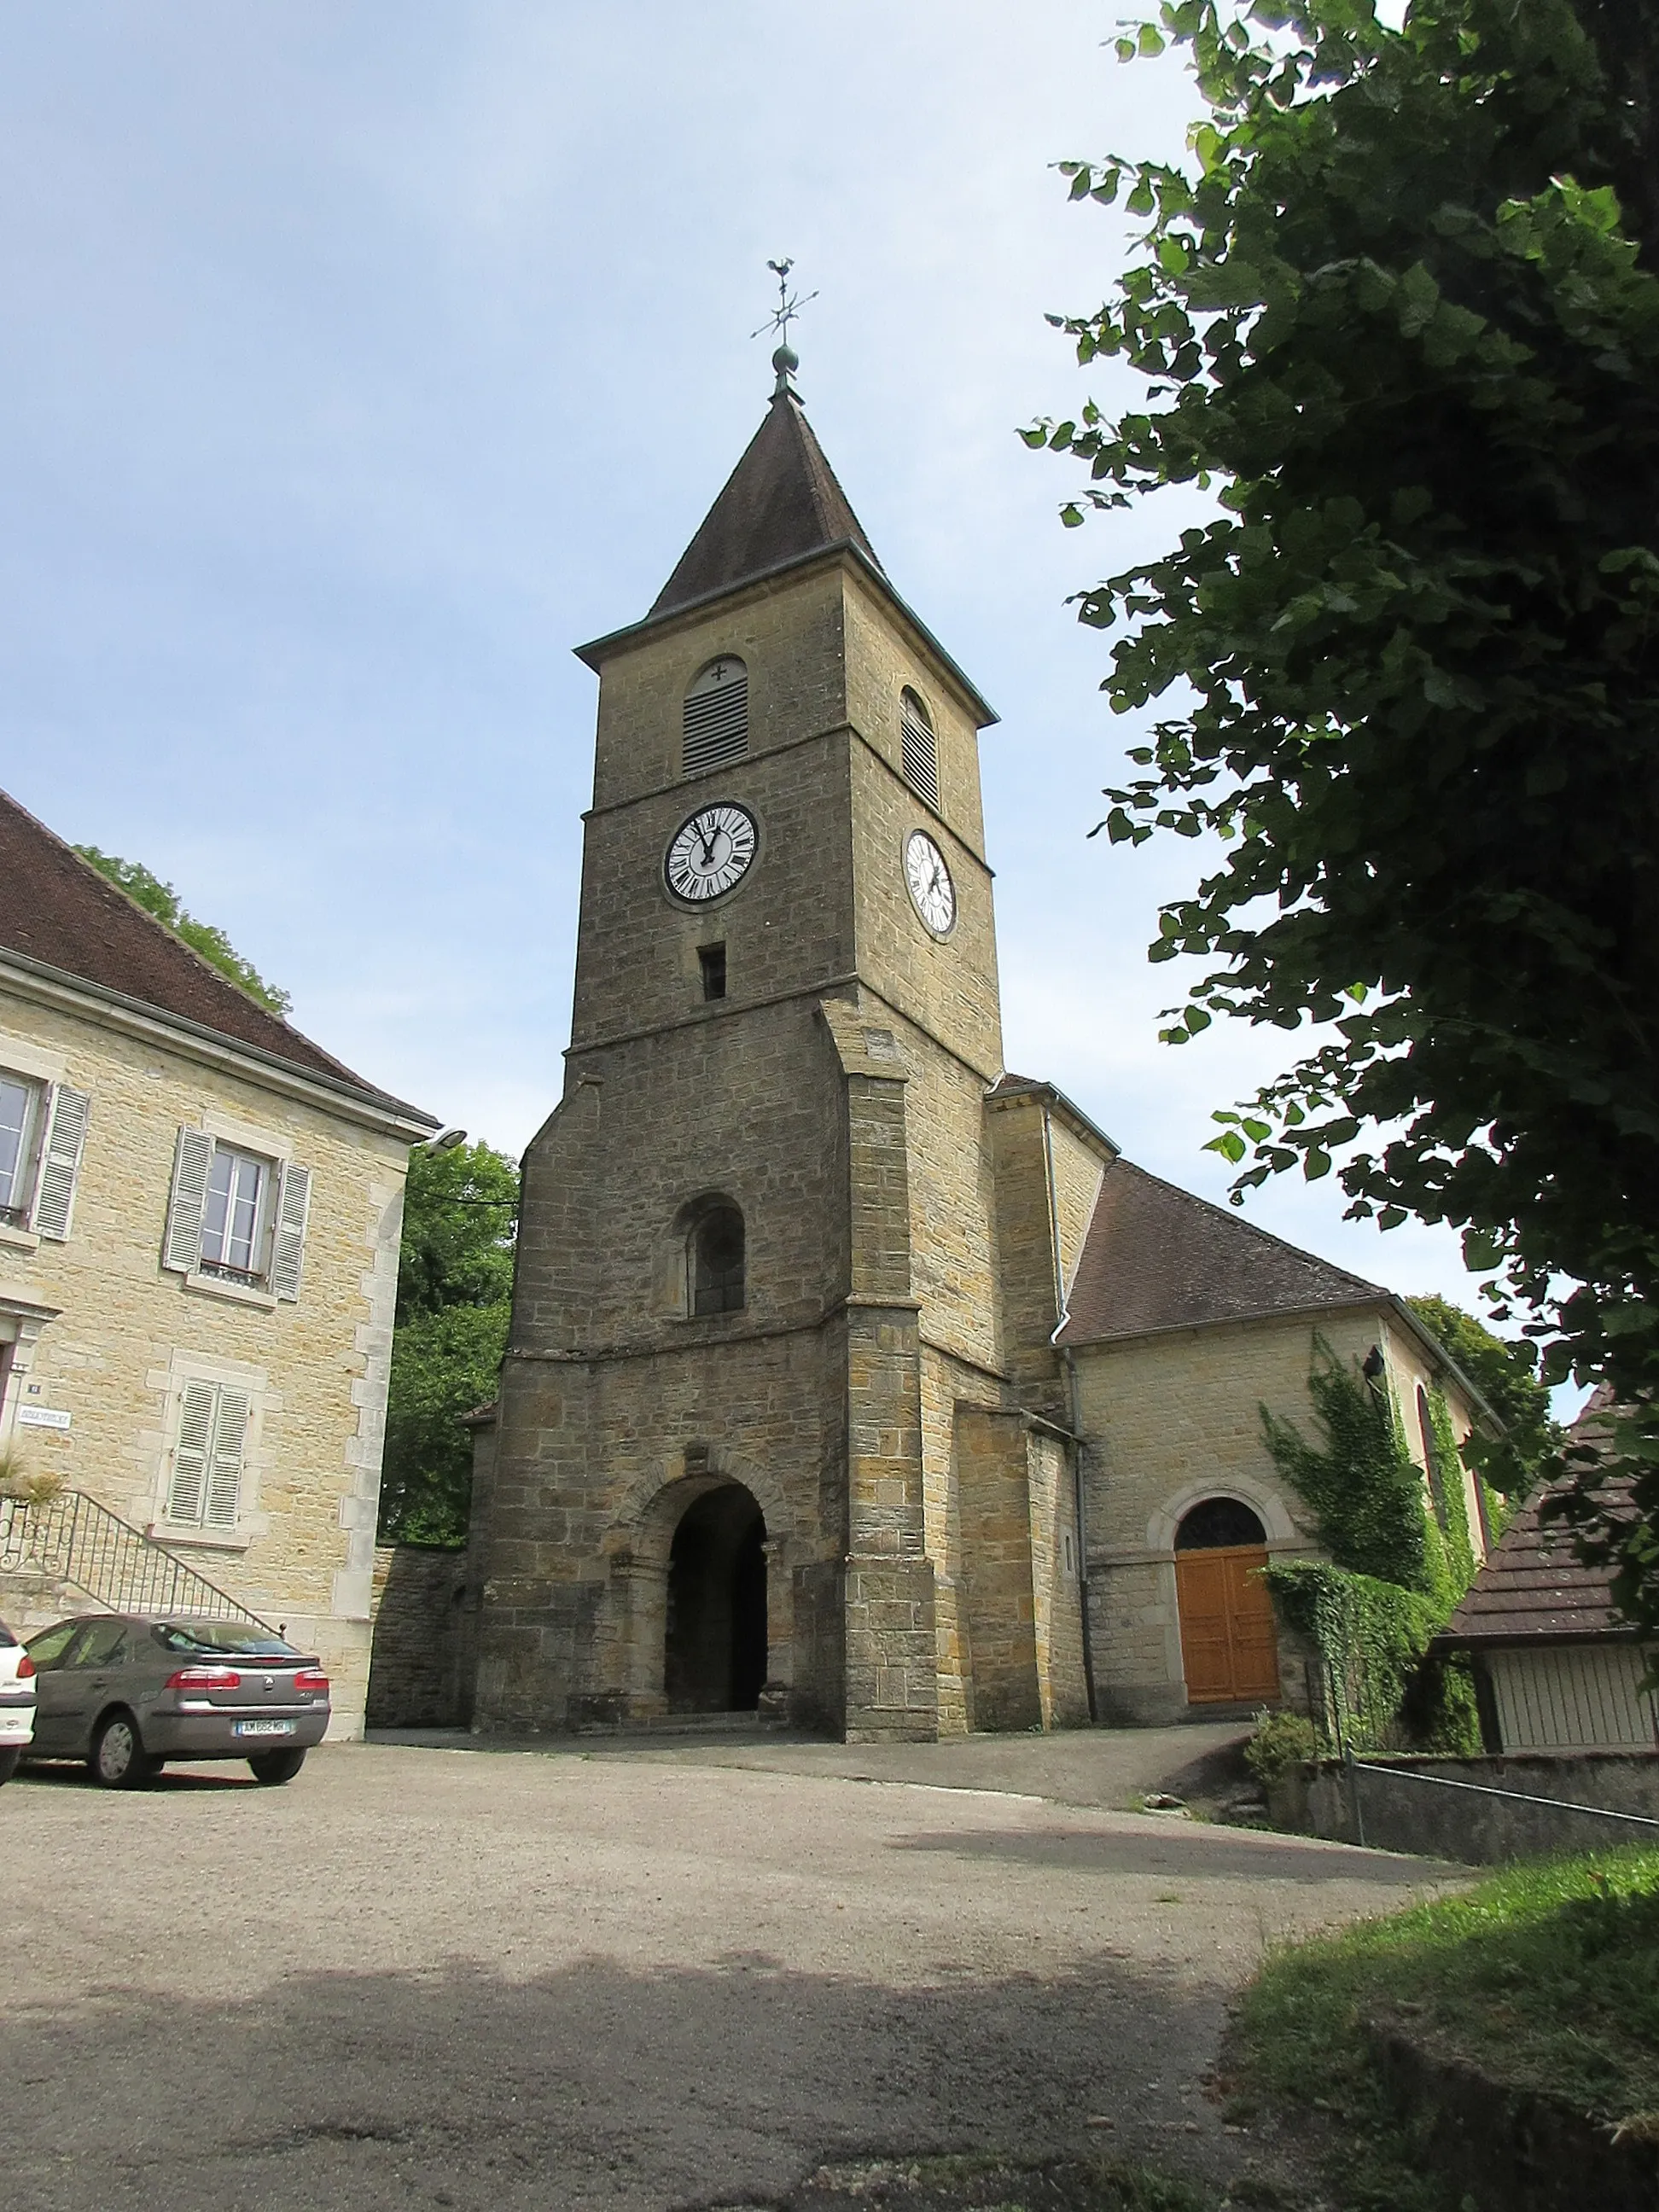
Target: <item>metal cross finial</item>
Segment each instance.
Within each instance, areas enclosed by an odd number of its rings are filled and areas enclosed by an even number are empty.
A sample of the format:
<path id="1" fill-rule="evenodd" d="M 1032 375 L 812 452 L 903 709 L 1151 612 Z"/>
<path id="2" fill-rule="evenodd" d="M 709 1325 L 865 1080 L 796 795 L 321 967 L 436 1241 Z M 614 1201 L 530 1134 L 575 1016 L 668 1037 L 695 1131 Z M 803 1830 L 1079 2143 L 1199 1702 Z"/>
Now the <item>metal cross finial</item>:
<path id="1" fill-rule="evenodd" d="M 799 363 L 789 343 L 789 324 L 798 317 L 800 308 L 819 295 L 817 291 L 805 296 L 789 292 L 788 277 L 794 264 L 791 258 L 769 261 L 768 267 L 778 278 L 780 306 L 750 336 L 755 337 L 772 330 L 779 333 L 781 342 L 772 357 L 777 378 L 774 396 L 793 395 L 791 374 Z"/>

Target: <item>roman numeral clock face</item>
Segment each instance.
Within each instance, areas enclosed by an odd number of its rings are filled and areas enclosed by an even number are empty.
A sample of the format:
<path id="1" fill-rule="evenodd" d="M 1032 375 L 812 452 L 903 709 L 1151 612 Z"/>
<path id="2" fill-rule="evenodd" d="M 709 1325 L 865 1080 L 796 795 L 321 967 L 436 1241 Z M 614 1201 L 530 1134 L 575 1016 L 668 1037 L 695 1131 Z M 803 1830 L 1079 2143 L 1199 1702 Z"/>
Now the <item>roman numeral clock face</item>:
<path id="1" fill-rule="evenodd" d="M 684 823 L 671 842 L 664 862 L 665 879 L 671 892 L 682 900 L 698 904 L 717 898 L 736 887 L 753 861 L 758 843 L 756 819 L 741 805 L 724 801 L 706 807 Z"/>
<path id="2" fill-rule="evenodd" d="M 918 915 L 930 931 L 940 937 L 949 934 L 954 925 L 957 909 L 955 886 L 942 853 L 931 837 L 919 830 L 909 834 L 904 847 L 904 872 L 908 889 Z"/>

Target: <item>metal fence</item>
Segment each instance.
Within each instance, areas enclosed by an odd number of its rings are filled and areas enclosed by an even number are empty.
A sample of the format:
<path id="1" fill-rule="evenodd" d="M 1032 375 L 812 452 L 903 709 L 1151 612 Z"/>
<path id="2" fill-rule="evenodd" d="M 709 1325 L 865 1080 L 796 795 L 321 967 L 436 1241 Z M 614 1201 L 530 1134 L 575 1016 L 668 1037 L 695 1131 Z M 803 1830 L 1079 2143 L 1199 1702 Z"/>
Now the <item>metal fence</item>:
<path id="1" fill-rule="evenodd" d="M 249 1607 L 89 1496 L 70 1489 L 43 1502 L 0 1497 L 0 1573 L 31 1573 L 70 1585 L 109 1612 L 171 1613 L 191 1618 L 245 1620 L 268 1627 Z"/>

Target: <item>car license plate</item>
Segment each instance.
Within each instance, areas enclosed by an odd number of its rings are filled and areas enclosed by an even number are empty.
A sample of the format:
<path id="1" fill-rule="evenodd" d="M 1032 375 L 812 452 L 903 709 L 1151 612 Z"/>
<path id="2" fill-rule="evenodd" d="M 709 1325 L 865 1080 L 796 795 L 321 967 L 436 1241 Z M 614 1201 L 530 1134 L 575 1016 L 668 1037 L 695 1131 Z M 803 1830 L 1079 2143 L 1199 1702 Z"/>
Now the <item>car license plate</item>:
<path id="1" fill-rule="evenodd" d="M 234 1733 L 240 1737 L 286 1735 L 294 1732 L 295 1723 L 286 1720 L 270 1720 L 258 1719 L 235 1723 Z"/>

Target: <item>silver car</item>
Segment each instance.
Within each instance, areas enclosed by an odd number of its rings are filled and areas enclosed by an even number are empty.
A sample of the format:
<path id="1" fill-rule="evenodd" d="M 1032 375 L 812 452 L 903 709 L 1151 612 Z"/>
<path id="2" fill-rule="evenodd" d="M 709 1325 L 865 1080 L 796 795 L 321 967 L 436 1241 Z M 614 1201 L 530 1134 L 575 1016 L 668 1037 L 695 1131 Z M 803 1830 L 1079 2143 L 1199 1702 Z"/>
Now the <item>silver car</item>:
<path id="1" fill-rule="evenodd" d="M 167 1759 L 245 1759 L 259 1784 L 283 1784 L 301 1771 L 307 1748 L 321 1741 L 330 1719 L 330 1685 L 318 1662 L 258 1624 L 165 1615 L 99 1613 L 60 1622 L 31 1639 L 26 1649 L 34 1668 L 35 1717 L 26 1758 L 85 1759 L 94 1780 L 108 1788 L 136 1788 L 154 1778 Z"/>
<path id="2" fill-rule="evenodd" d="M 31 1740 L 35 1703 L 33 1665 L 24 1648 L 3 1622 L 0 1622 L 0 1784 L 10 1779 L 22 1753 Z"/>

